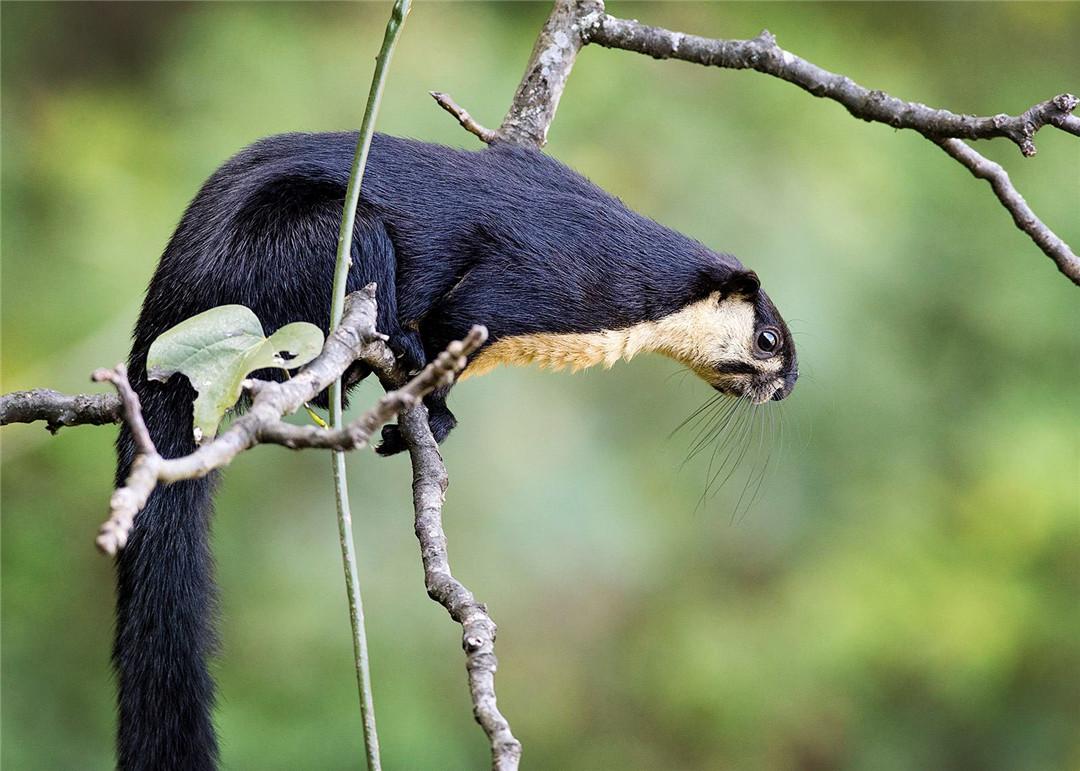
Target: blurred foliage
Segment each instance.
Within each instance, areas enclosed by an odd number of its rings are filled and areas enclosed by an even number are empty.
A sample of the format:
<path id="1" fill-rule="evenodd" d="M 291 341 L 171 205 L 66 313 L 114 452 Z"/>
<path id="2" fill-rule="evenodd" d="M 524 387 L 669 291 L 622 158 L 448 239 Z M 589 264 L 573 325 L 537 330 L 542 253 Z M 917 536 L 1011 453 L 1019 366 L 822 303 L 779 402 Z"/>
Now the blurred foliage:
<path id="1" fill-rule="evenodd" d="M 795 328 L 804 375 L 792 398 L 760 424 L 770 469 L 749 512 L 734 516 L 740 495 L 766 456 L 754 451 L 729 483 L 699 506 L 709 453 L 681 467 L 693 434 L 667 435 L 710 392 L 661 358 L 575 376 L 507 370 L 462 385 L 452 403 L 462 423 L 444 449 L 453 480 L 446 511 L 453 564 L 499 621 L 499 701 L 524 744 L 529 769 L 1080 769 L 1080 408 L 1077 292 L 1017 229 L 984 185 L 918 135 L 852 120 L 841 107 L 756 73 L 720 71 L 593 48 L 582 52 L 551 133 L 550 151 L 648 215 L 745 259 Z M 2 3 L 3 388 L 87 389 L 90 369 L 122 359 L 143 289 L 185 204 L 219 163 L 249 142 L 277 131 L 346 129 L 357 124 L 389 4 L 30 4 Z M 327 455 L 263 448 L 239 460 L 222 481 L 215 534 L 221 587 L 220 724 L 225 765 L 240 769 L 351 768 L 361 761 L 361 740 Z M 50 439 L 40 426 L 3 429 L 3 768 L 110 768 L 114 723 L 109 665 L 112 568 L 91 546 L 110 491 L 112 429 L 76 428 Z M 1077 84 L 1078 4 L 610 4 L 611 12 L 702 34 L 749 37 L 767 26 L 785 47 L 874 88 L 964 112 L 1014 112 Z M 350 460 L 384 761 L 389 769 L 483 768 L 488 750 L 470 714 L 457 627 L 425 595 L 410 518 L 407 461 L 359 454 Z M 391 72 L 380 130 L 465 147 L 478 147 L 425 93 L 445 89 L 488 126 L 499 123 L 548 6 L 456 3 L 415 7 Z M 1047 129 L 1030 161 L 1001 139 L 978 148 L 1006 165 L 1036 211 L 1072 245 L 1080 244 L 1080 143 Z M 368 383 L 352 402 L 362 406 L 376 393 Z"/>

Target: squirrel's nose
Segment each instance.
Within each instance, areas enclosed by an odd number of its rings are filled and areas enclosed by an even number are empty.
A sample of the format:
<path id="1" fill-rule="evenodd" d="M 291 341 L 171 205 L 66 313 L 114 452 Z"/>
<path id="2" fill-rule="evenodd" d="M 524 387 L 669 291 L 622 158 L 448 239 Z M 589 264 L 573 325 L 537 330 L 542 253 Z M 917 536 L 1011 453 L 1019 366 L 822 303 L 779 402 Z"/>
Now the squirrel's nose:
<path id="1" fill-rule="evenodd" d="M 796 370 L 785 377 L 782 385 L 772 395 L 771 400 L 780 401 L 787 397 L 791 393 L 798 378 L 798 371 Z"/>

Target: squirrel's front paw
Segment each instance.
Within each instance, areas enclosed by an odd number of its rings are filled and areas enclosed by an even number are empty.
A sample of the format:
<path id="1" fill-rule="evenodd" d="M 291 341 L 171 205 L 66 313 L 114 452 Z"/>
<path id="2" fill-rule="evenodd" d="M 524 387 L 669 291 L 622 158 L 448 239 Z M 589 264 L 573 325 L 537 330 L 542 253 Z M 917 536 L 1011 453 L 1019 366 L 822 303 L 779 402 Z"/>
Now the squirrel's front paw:
<path id="1" fill-rule="evenodd" d="M 376 453 L 384 457 L 394 455 L 407 449 L 403 436 L 398 425 L 394 424 L 384 425 L 381 431 L 382 441 L 376 448 Z"/>

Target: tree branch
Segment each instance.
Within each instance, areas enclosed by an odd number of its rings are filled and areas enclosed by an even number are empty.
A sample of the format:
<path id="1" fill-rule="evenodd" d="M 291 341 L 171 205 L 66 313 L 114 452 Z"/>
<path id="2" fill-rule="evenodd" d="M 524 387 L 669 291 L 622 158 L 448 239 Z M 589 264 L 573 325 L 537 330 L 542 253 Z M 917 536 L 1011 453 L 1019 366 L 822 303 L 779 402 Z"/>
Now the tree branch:
<path id="1" fill-rule="evenodd" d="M 375 309 L 374 288 L 373 284 L 350 294 L 346 317 L 327 339 L 321 354 L 302 369 L 301 374 L 283 383 L 264 381 L 247 381 L 258 403 L 273 402 L 285 415 L 293 412 L 320 392 L 358 357 L 382 366 L 392 365 L 394 356 L 382 343 L 386 338 L 375 330 Z M 0 397 L 0 425 L 46 421 L 49 429 L 54 432 L 61 427 L 87 424 L 98 425 L 123 421 L 122 399 L 113 394 L 86 394 L 66 395 L 46 388 L 9 393 Z M 202 460 L 217 456 L 222 447 L 210 448 L 225 438 L 224 433 L 211 445 L 204 445 L 200 450 Z M 252 423 L 245 419 L 255 412 L 254 405 L 247 415 L 236 421 L 229 430 Z M 214 460 L 200 476 L 223 464 Z M 306 393 L 316 386 L 315 390 L 295 404 L 298 395 Z M 178 471 L 177 479 L 191 478 Z M 111 377 L 102 375 L 102 379 L 112 381 Z M 236 452 L 247 448 L 238 446 Z M 95 375 L 109 370 L 99 370 Z"/>
<path id="2" fill-rule="evenodd" d="M 112 555 L 125 546 L 132 528 L 135 515 L 144 507 L 157 482 L 162 460 L 153 443 L 143 418 L 139 400 L 128 379 L 126 367 L 122 362 L 114 370 L 100 369 L 95 371 L 91 377 L 96 382 L 109 381 L 115 386 L 122 405 L 123 420 L 127 424 L 135 442 L 136 453 L 124 485 L 114 491 L 110 499 L 110 516 L 100 528 L 96 541 L 99 549 Z"/>
<path id="3" fill-rule="evenodd" d="M 517 771 L 522 745 L 513 735 L 508 722 L 497 707 L 494 680 L 497 664 L 494 649 L 496 627 L 485 606 L 451 573 L 441 515 L 448 477 L 439 449 L 428 424 L 428 412 L 421 398 L 435 388 L 445 385 L 465 367 L 469 355 L 483 345 L 488 335 L 485 327 L 475 325 L 463 340 L 454 342 L 411 381 L 384 344 L 385 354 L 381 359 L 365 358 L 388 392 L 368 414 L 354 422 L 357 433 L 364 432 L 369 436 L 397 410 L 399 427 L 408 448 L 413 472 L 413 493 L 416 534 L 419 542 L 428 595 L 446 609 L 452 619 L 462 625 L 462 639 L 474 716 L 485 732 L 491 745 L 492 767 L 495 771 Z M 304 436 L 315 437 L 313 447 L 323 441 L 338 440 L 349 443 L 352 437 L 310 427 L 301 427 Z M 286 440 L 297 436 L 290 427 L 283 436 Z"/>
<path id="4" fill-rule="evenodd" d="M 407 405 L 413 404 L 439 386 L 448 384 L 465 366 L 468 355 L 480 347 L 488 335 L 484 327 L 474 327 L 464 341 L 457 341 L 400 389 L 387 393 L 370 411 L 340 430 L 295 426 L 282 422 L 282 417 L 292 413 L 319 394 L 358 358 L 375 370 L 393 366 L 394 358 L 381 335 L 375 329 L 375 297 L 373 284 L 349 296 L 342 322 L 327 339 L 321 354 L 295 376 L 283 382 L 253 381 L 253 405 L 216 438 L 183 457 L 164 459 L 159 456 L 150 439 L 137 398 L 128 381 L 125 366 L 95 372 L 94 379 L 111 381 L 117 389 L 124 409 L 124 419 L 136 440 L 137 454 L 125 484 L 114 492 L 110 502 L 110 515 L 99 531 L 97 542 L 101 550 L 114 556 L 126 543 L 135 515 L 141 510 L 158 482 L 169 483 L 203 476 L 230 463 L 240 453 L 260 443 L 278 443 L 294 449 L 311 447 L 349 450 L 364 446 L 375 431 Z"/>
<path id="5" fill-rule="evenodd" d="M 658 28 L 606 15 L 602 0 L 557 0 L 535 43 L 530 59 L 506 117 L 496 132 L 481 126 L 447 94 L 431 92 L 439 105 L 457 119 L 461 126 L 484 142 L 506 141 L 542 148 L 579 50 L 588 43 L 646 54 L 659 59 L 674 58 L 709 66 L 756 70 L 789 81 L 812 94 L 842 103 L 854 117 L 918 131 L 989 183 L 1014 220 L 1074 283 L 1080 284 L 1080 267 L 1070 248 L 1035 216 L 1001 167 L 980 156 L 960 139 L 1010 138 L 1025 156 L 1035 155 L 1034 134 L 1046 124 L 1080 136 L 1080 119 L 1071 114 L 1079 100 L 1067 93 L 1033 106 L 1019 116 L 976 117 L 900 100 L 881 91 L 866 89 L 847 77 L 827 71 L 779 47 L 773 35 L 765 30 L 753 40 L 716 40 Z M 441 521 L 441 508 L 448 481 L 442 459 L 428 427 L 426 409 L 420 404 L 400 414 L 399 423 L 413 462 L 416 533 L 420 541 L 428 593 L 462 625 L 474 714 L 491 742 L 493 769 L 517 769 L 522 749 L 496 705 L 494 683 L 496 664 L 494 653 L 495 626 L 482 604 L 450 573 Z"/>
<path id="6" fill-rule="evenodd" d="M 785 80 L 816 96 L 830 99 L 843 105 L 853 116 L 869 122 L 880 122 L 898 129 L 912 129 L 929 138 L 989 139 L 1003 136 L 1014 142 L 1025 156 L 1035 155 L 1034 134 L 1047 124 L 1070 131 L 1072 123 L 1065 121 L 1080 101 L 1072 94 L 1062 94 L 1033 106 L 1020 115 L 1012 116 L 1004 114 L 983 117 L 961 114 L 899 99 L 879 90 L 867 89 L 846 76 L 824 69 L 780 47 L 774 35 L 766 30 L 751 40 L 711 39 L 642 24 L 601 13 L 582 29 L 586 42 L 641 53 L 659 59 L 673 58 L 704 65 L 732 69 L 751 69 Z"/>
<path id="7" fill-rule="evenodd" d="M 474 715 L 490 741 L 493 771 L 516 771 L 521 757 L 521 744 L 514 736 L 508 722 L 498 709 L 494 681 L 498 663 L 493 650 L 497 629 L 486 608 L 451 572 L 441 514 L 448 478 L 438 447 L 429 429 L 427 408 L 422 404 L 417 404 L 400 415 L 399 424 L 410 453 L 413 469 L 413 491 L 415 515 L 415 531 L 420 544 L 427 591 L 430 597 L 445 607 L 452 619 L 462 625 L 462 638 Z"/>
<path id="8" fill-rule="evenodd" d="M 419 541 L 428 595 L 446 609 L 452 619 L 462 625 L 462 639 L 474 716 L 488 737 L 491 748 L 492 768 L 496 771 L 517 771 L 522 749 L 497 705 L 494 678 L 497 667 L 494 646 L 497 629 L 484 604 L 477 601 L 473 593 L 452 575 L 447 552 L 447 540 L 442 525 L 442 507 L 448 483 L 448 475 L 439 450 L 428 423 L 428 412 L 421 400 L 423 394 L 445 383 L 451 369 L 457 374 L 467 364 L 467 357 L 487 340 L 487 328 L 475 325 L 463 341 L 454 342 L 410 382 L 392 356 L 372 366 L 388 393 L 371 412 L 377 412 L 384 400 L 409 407 L 398 413 L 398 424 L 409 451 L 413 474 L 413 493 L 416 535 Z"/>
<path id="9" fill-rule="evenodd" d="M 124 485 L 115 491 L 110 501 L 110 516 L 100 529 L 97 541 L 98 548 L 113 557 L 125 545 L 135 516 L 143 507 L 158 482 L 171 482 L 203 476 L 228 463 L 242 451 L 256 445 L 263 427 L 298 409 L 324 389 L 361 354 L 366 343 L 381 342 L 374 326 L 375 314 L 374 285 L 370 285 L 350 296 L 342 323 L 327 338 L 322 352 L 296 376 L 282 383 L 264 382 L 257 388 L 251 409 L 215 439 L 186 456 L 165 460 L 158 455 L 151 442 L 138 405 L 138 400 L 127 379 L 125 367 L 121 364 L 112 371 L 98 369 L 93 378 L 97 380 L 109 380 L 116 388 L 124 405 L 125 421 L 136 440 L 137 454 Z"/>
<path id="10" fill-rule="evenodd" d="M 1060 271 L 1074 283 L 1080 286 L 1080 260 L 1067 244 L 1044 224 L 1031 209 L 1023 197 L 1012 184 L 1009 176 L 1003 167 L 981 155 L 960 139 L 934 140 L 945 152 L 962 164 L 976 177 L 988 181 L 1001 204 L 1010 212 L 1017 227 L 1028 235 L 1055 263 Z"/>
<path id="11" fill-rule="evenodd" d="M 80 425 L 101 425 L 121 422 L 121 400 L 115 394 L 82 394 L 70 395 L 47 389 L 33 389 L 33 390 L 14 392 L 0 396 L 0 425 L 45 421 L 47 430 L 55 434 L 61 427 Z"/>
<path id="12" fill-rule="evenodd" d="M 548 131 L 577 55 L 585 42 L 581 24 L 591 25 L 595 17 L 602 14 L 604 4 L 590 0 L 555 0 L 552 10 L 537 38 L 523 77 L 515 94 L 510 108 L 498 131 L 498 138 L 517 143 L 542 147 L 546 144 Z"/>

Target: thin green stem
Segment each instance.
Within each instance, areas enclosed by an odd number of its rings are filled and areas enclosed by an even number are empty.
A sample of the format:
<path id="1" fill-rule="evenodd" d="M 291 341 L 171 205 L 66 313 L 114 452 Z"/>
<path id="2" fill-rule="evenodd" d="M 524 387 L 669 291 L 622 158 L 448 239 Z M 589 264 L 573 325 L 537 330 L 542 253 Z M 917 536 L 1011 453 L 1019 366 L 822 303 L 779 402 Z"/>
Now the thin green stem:
<path id="1" fill-rule="evenodd" d="M 375 69 L 346 192 L 346 197 L 338 239 L 331 311 L 331 329 L 339 322 L 343 313 L 347 278 L 351 262 L 351 245 L 356 206 L 359 202 L 362 181 L 373 134 L 375 119 L 384 89 L 387 69 L 396 43 L 411 5 L 411 0 L 397 0 L 387 25 L 382 47 L 376 61 Z M 333 399 L 330 407 L 333 412 Z"/>
<path id="2" fill-rule="evenodd" d="M 330 329 L 336 327 L 342 318 L 348 276 L 351 265 L 351 246 L 355 215 L 378 107 L 383 93 L 388 65 L 401 30 L 410 8 L 411 0 L 396 0 L 378 56 L 347 188 L 338 240 L 332 294 Z M 369 667 L 367 642 L 348 495 L 344 453 L 333 452 L 333 465 L 339 532 L 354 644 L 355 664 L 360 700 L 366 758 L 369 771 L 380 771 L 381 767 Z M 342 382 L 339 377 L 330 387 L 330 426 L 335 429 L 342 429 Z"/>
<path id="3" fill-rule="evenodd" d="M 344 567 L 354 648 L 355 666 L 360 699 L 365 751 L 369 771 L 380 771 L 381 765 L 370 674 L 365 622 L 355 551 L 346 475 L 345 454 L 334 450 L 332 457 L 340 543 Z"/>

